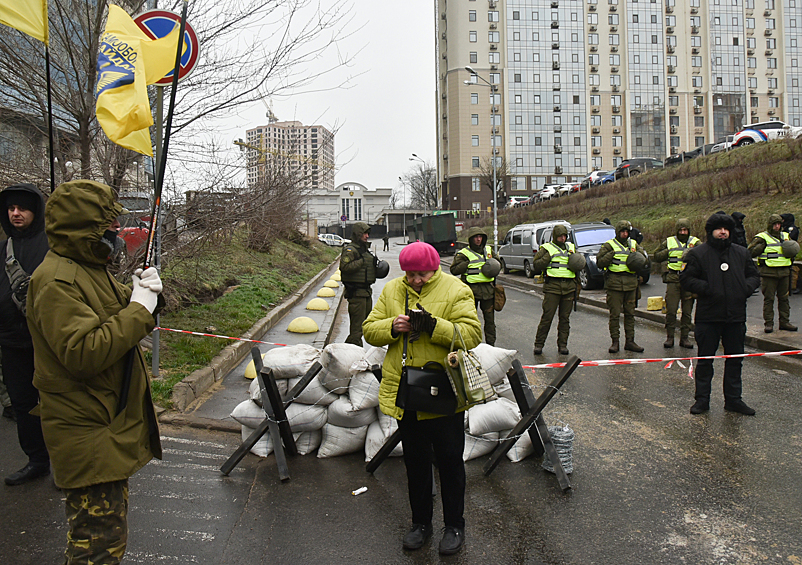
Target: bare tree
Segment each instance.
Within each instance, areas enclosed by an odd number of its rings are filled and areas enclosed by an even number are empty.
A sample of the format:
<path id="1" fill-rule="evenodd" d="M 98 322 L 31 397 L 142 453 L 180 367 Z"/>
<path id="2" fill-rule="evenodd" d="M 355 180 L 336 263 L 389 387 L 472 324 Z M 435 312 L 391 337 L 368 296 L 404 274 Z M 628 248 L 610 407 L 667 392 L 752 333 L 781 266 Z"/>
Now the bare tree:
<path id="1" fill-rule="evenodd" d="M 433 210 L 437 208 L 438 202 L 438 186 L 436 169 L 432 165 L 428 163 L 418 163 L 416 167 L 411 171 L 404 174 L 402 180 L 409 188 L 412 207 L 427 210 Z"/>
<path id="2" fill-rule="evenodd" d="M 496 188 L 496 196 L 499 210 L 506 204 L 507 196 L 505 187 L 509 185 L 508 179 L 511 173 L 511 168 L 505 157 L 501 156 L 496 158 L 495 168 Z M 480 167 L 480 176 L 483 185 L 487 187 L 492 195 L 493 193 L 493 180 L 494 170 L 492 158 L 487 157 L 482 160 Z"/>
<path id="3" fill-rule="evenodd" d="M 263 98 L 285 93 L 297 93 L 306 88 L 328 88 L 315 82 L 350 63 L 352 56 L 339 51 L 338 42 L 348 36 L 353 15 L 344 0 L 336 0 L 320 5 L 309 0 L 243 0 L 221 3 L 216 0 L 197 0 L 189 4 L 189 17 L 201 44 L 202 54 L 195 71 L 180 84 L 174 119 L 172 153 L 174 148 L 180 165 L 180 153 L 195 154 L 194 163 L 209 157 L 209 146 L 192 144 L 201 131 L 209 132 L 205 118 L 225 116 L 242 106 Z M 102 180 L 118 190 L 137 154 L 114 145 L 102 134 L 96 119 L 94 95 L 98 44 L 105 27 L 108 0 L 49 0 L 49 9 L 52 92 L 57 140 L 55 154 L 63 175 L 69 174 L 66 163 L 72 161 L 79 164 L 81 178 Z M 0 36 L 0 106 L 9 107 L 29 119 L 29 125 L 46 137 L 47 111 L 44 52 L 42 44 L 26 35 L 6 29 Z M 307 64 L 334 50 L 338 58 L 327 71 L 309 72 Z M 116 0 L 131 15 L 146 8 L 146 0 Z M 19 176 L 49 177 L 48 164 L 45 158 L 40 171 L 18 171 Z M 181 0 L 160 1 L 160 8 L 180 11 Z M 343 85 L 346 79 L 327 86 L 333 89 Z"/>

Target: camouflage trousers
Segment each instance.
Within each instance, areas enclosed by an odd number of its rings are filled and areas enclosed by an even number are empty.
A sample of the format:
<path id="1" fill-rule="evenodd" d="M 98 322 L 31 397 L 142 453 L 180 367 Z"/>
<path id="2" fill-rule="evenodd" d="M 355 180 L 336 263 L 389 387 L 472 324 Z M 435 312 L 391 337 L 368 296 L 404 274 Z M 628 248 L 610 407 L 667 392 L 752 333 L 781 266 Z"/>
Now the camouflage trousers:
<path id="1" fill-rule="evenodd" d="M 76 489 L 63 489 L 66 499 L 66 515 L 69 527 L 65 557 L 65 565 L 115 565 L 120 563 L 127 545 L 128 479 L 98 484 Z"/>

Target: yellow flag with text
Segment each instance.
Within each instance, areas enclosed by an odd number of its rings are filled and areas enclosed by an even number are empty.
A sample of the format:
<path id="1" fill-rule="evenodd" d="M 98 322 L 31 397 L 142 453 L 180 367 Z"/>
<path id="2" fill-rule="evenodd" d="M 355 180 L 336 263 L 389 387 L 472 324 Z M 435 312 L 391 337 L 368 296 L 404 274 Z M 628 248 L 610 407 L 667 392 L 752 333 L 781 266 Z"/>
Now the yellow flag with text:
<path id="1" fill-rule="evenodd" d="M 48 31 L 47 0 L 0 0 L 0 23 L 10 26 L 39 40 L 48 43 Z"/>
<path id="2" fill-rule="evenodd" d="M 158 81 L 174 68 L 179 28 L 178 24 L 169 35 L 161 39 L 152 40 L 144 33 L 123 9 L 115 5 L 109 5 L 109 13 L 106 28 L 100 42 L 97 65 L 96 114 L 99 123 L 109 139 L 121 146 L 152 157 L 152 147 L 149 129 L 153 122 L 146 86 Z"/>

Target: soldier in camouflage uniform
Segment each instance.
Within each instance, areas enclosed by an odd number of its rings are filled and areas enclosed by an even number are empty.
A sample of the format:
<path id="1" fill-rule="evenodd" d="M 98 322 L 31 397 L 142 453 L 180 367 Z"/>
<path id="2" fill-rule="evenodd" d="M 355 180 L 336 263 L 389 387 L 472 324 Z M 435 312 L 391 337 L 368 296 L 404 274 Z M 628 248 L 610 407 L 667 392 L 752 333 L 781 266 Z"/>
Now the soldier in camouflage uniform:
<path id="1" fill-rule="evenodd" d="M 790 239 L 788 233 L 782 230 L 782 217 L 778 214 L 772 214 L 769 218 L 767 230 L 756 235 L 748 247 L 752 257 L 758 257 L 758 268 L 761 278 L 761 288 L 764 298 L 763 306 L 764 328 L 764 333 L 771 333 L 774 329 L 774 301 L 776 295 L 778 304 L 779 320 L 779 330 L 797 331 L 798 327 L 790 323 L 790 307 L 789 296 L 792 259 L 783 256 L 782 243 Z"/>
<path id="2" fill-rule="evenodd" d="M 658 262 L 667 262 L 666 271 L 663 275 L 663 281 L 666 285 L 666 294 L 665 298 L 666 310 L 666 328 L 667 338 L 663 345 L 667 348 L 673 348 L 677 318 L 677 310 L 681 303 L 682 312 L 680 328 L 681 330 L 680 347 L 692 349 L 694 345 L 689 339 L 694 301 L 693 294 L 680 288 L 679 275 L 683 264 L 682 257 L 687 250 L 701 243 L 699 239 L 690 235 L 690 221 L 685 218 L 679 218 L 676 223 L 676 234 L 666 239 L 655 253 L 653 258 Z"/>
<path id="3" fill-rule="evenodd" d="M 559 308 L 559 315 L 557 339 L 558 351 L 560 355 L 568 355 L 567 343 L 570 329 L 569 319 L 577 292 L 579 283 L 575 273 L 568 267 L 568 260 L 571 254 L 576 253 L 575 245 L 567 240 L 568 229 L 562 225 L 556 225 L 553 230 L 551 242 L 541 245 L 533 260 L 533 266 L 536 271 L 544 271 L 545 275 L 543 290 L 544 294 L 542 308 L 543 310 L 534 343 L 534 355 L 541 355 L 554 317 Z"/>
<path id="4" fill-rule="evenodd" d="M 612 342 L 608 349 L 609 353 L 617 353 L 620 347 L 619 343 L 620 331 L 619 321 L 622 311 L 624 316 L 625 344 L 624 348 L 629 351 L 638 352 L 644 352 L 643 348 L 633 341 L 635 328 L 634 316 L 639 289 L 638 274 L 625 264 L 629 255 L 635 253 L 645 254 L 642 247 L 629 237 L 630 225 L 628 221 L 619 221 L 616 225 L 616 237 L 603 243 L 597 256 L 597 266 L 601 269 L 606 269 L 606 277 L 607 303 L 609 310 L 609 329 Z"/>
<path id="5" fill-rule="evenodd" d="M 486 277 L 481 271 L 488 258 L 492 257 L 492 248 L 486 244 L 488 235 L 479 227 L 473 227 L 468 230 L 467 237 L 469 247 L 461 249 L 455 256 L 450 268 L 451 275 L 458 276 L 471 288 L 477 305 L 483 314 L 485 338 L 487 344 L 493 346 L 496 340 L 496 327 L 494 319 L 495 278 Z"/>
<path id="6" fill-rule="evenodd" d="M 341 256 L 340 263 L 341 280 L 345 287 L 345 297 L 348 302 L 348 308 L 350 327 L 350 332 L 345 342 L 363 347 L 362 324 L 372 309 L 372 292 L 371 285 L 376 281 L 376 270 L 377 258 L 370 253 L 368 240 L 370 233 L 370 226 L 362 222 L 355 222 L 352 227 L 352 242 L 344 246 Z"/>

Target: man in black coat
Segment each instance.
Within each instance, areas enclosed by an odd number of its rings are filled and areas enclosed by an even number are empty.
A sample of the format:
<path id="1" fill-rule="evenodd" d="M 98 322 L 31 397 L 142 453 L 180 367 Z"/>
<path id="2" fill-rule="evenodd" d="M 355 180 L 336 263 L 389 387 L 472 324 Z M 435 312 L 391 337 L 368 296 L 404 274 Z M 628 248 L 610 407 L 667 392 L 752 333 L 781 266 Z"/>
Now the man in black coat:
<path id="1" fill-rule="evenodd" d="M 730 238 L 732 242 L 745 248 L 748 246 L 748 243 L 745 230 L 743 223 L 745 216 L 743 213 L 735 211 L 731 215 L 735 222 L 735 227 L 731 234 Z"/>
<path id="2" fill-rule="evenodd" d="M 0 271 L 0 349 L 2 353 L 2 370 L 16 419 L 19 443 L 29 460 L 23 468 L 4 479 L 7 485 L 18 485 L 39 477 L 48 475 L 50 471 L 50 460 L 42 433 L 40 419 L 28 413 L 39 404 L 39 393 L 33 385 L 34 359 L 32 340 L 21 304 L 25 299 L 27 288 L 27 280 L 13 292 L 10 281 L 18 277 L 27 279 L 42 261 L 49 249 L 44 227 L 44 200 L 41 192 L 31 184 L 15 184 L 0 192 L 0 223 L 8 239 L 0 244 L 0 250 L 5 268 Z M 9 266 L 9 241 L 12 246 L 11 250 L 21 271 Z"/>
<path id="3" fill-rule="evenodd" d="M 743 354 L 746 329 L 746 300 L 760 285 L 760 276 L 747 249 L 732 243 L 730 237 L 735 227 L 735 220 L 727 214 L 713 214 L 706 222 L 707 242 L 688 250 L 680 277 L 682 288 L 698 296 L 695 318 L 695 334 L 699 356 L 715 356 L 720 341 L 726 354 Z M 742 386 L 741 374 L 742 358 L 730 358 L 725 361 L 723 388 L 725 400 L 724 410 L 750 415 L 756 414 L 741 398 Z M 700 414 L 708 411 L 713 373 L 713 360 L 700 360 L 695 371 L 696 392 L 694 405 L 690 409 L 691 414 Z"/>

